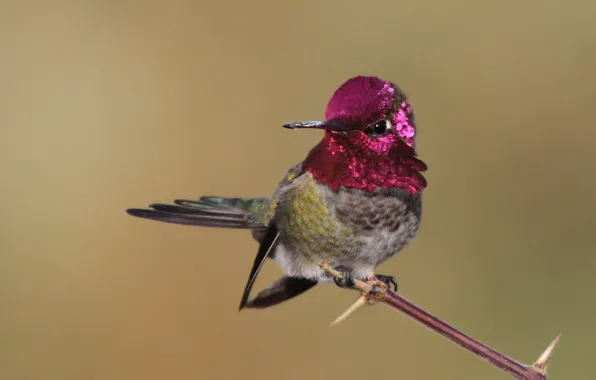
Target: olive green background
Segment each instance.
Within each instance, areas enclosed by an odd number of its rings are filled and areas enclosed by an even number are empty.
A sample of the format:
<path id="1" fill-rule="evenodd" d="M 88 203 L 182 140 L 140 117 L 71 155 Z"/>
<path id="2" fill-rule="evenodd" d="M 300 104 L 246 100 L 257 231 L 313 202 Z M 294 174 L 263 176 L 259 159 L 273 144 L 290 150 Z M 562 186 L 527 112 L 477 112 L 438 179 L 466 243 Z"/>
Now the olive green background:
<path id="1" fill-rule="evenodd" d="M 0 8 L 0 214 L 0 380 L 327 379 L 508 379 L 505 375 L 401 315 L 383 307 L 366 308 L 336 327 L 327 326 L 358 294 L 324 286 L 288 303 L 265 311 L 236 310 L 257 246 L 246 231 L 193 228 L 135 219 L 123 213 L 125 208 L 203 195 L 269 195 L 288 166 L 300 160 L 321 137 L 320 131 L 288 131 L 280 127 L 284 122 L 321 118 L 333 90 L 354 74 L 376 75 L 396 82 L 410 95 L 419 125 L 418 154 L 429 166 L 423 225 L 414 243 L 378 271 L 397 275 L 403 295 L 471 335 L 521 361 L 532 362 L 558 332 L 564 334 L 550 369 L 551 379 L 594 379 L 596 235 L 595 157 L 596 35 L 594 1 L 293 1 L 156 1 L 2 2 Z M 260 289 L 279 276 L 279 268 L 269 261 L 256 286 Z"/>

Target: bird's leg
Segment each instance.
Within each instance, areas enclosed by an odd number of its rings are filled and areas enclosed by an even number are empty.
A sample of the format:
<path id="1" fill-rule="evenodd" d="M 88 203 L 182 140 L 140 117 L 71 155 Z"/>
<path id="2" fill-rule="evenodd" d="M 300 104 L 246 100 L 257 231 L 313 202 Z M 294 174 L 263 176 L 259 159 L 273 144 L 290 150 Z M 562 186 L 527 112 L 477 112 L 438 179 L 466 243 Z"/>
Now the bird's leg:
<path id="1" fill-rule="evenodd" d="M 388 289 L 392 289 L 396 293 L 398 289 L 398 285 L 395 277 L 391 276 L 384 275 L 378 274 L 373 274 L 369 279 L 369 281 L 379 281 L 383 283 L 387 286 Z"/>
<path id="2" fill-rule="evenodd" d="M 341 273 L 342 277 L 340 278 L 337 277 L 333 277 L 335 284 L 341 288 L 353 288 L 355 284 L 354 279 L 347 267 L 342 266 L 338 266 L 334 268 L 336 271 Z"/>

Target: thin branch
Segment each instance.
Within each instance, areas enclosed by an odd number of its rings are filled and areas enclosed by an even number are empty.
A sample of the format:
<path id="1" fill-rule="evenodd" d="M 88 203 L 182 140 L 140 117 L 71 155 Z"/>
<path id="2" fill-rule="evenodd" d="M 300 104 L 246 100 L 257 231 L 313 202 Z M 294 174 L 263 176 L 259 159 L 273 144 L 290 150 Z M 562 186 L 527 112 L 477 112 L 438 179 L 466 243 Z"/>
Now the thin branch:
<path id="1" fill-rule="evenodd" d="M 518 362 L 494 350 L 451 326 L 392 291 L 379 281 L 372 281 L 366 282 L 355 280 L 355 285 L 363 294 L 358 301 L 336 320 L 333 324 L 338 323 L 368 301 L 377 301 L 405 314 L 412 319 L 436 332 L 480 358 L 518 379 L 525 380 L 547 380 L 547 368 L 554 349 L 561 335 L 556 337 L 533 365 L 529 366 Z M 341 278 L 342 274 L 323 263 L 320 267 L 335 277 Z"/>

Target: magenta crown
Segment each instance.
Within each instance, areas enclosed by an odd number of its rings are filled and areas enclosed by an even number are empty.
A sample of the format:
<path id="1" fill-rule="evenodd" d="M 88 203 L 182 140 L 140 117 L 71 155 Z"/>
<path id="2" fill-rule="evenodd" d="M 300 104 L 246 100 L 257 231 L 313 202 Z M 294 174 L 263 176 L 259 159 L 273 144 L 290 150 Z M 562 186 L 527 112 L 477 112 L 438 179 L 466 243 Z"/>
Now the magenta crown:
<path id="1" fill-rule="evenodd" d="M 413 110 L 405 95 L 397 85 L 374 76 L 356 76 L 348 80 L 337 89 L 328 104 L 325 115 L 326 121 L 334 120 L 342 124 L 356 126 L 363 129 L 368 125 L 385 118 L 393 112 L 392 122 L 401 137 L 406 141 L 409 146 L 413 146 L 416 133 Z"/>

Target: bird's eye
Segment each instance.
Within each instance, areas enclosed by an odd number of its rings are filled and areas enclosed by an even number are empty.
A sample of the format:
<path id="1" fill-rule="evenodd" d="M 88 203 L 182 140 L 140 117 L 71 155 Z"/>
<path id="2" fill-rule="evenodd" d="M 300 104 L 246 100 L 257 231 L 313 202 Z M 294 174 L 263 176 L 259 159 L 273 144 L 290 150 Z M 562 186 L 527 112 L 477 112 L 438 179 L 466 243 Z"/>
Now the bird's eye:
<path id="1" fill-rule="evenodd" d="M 366 128 L 365 132 L 370 135 L 373 135 L 380 136 L 384 135 L 391 130 L 393 126 L 392 127 L 391 121 L 390 121 L 386 119 L 382 119 L 384 120 L 380 120 Z"/>

